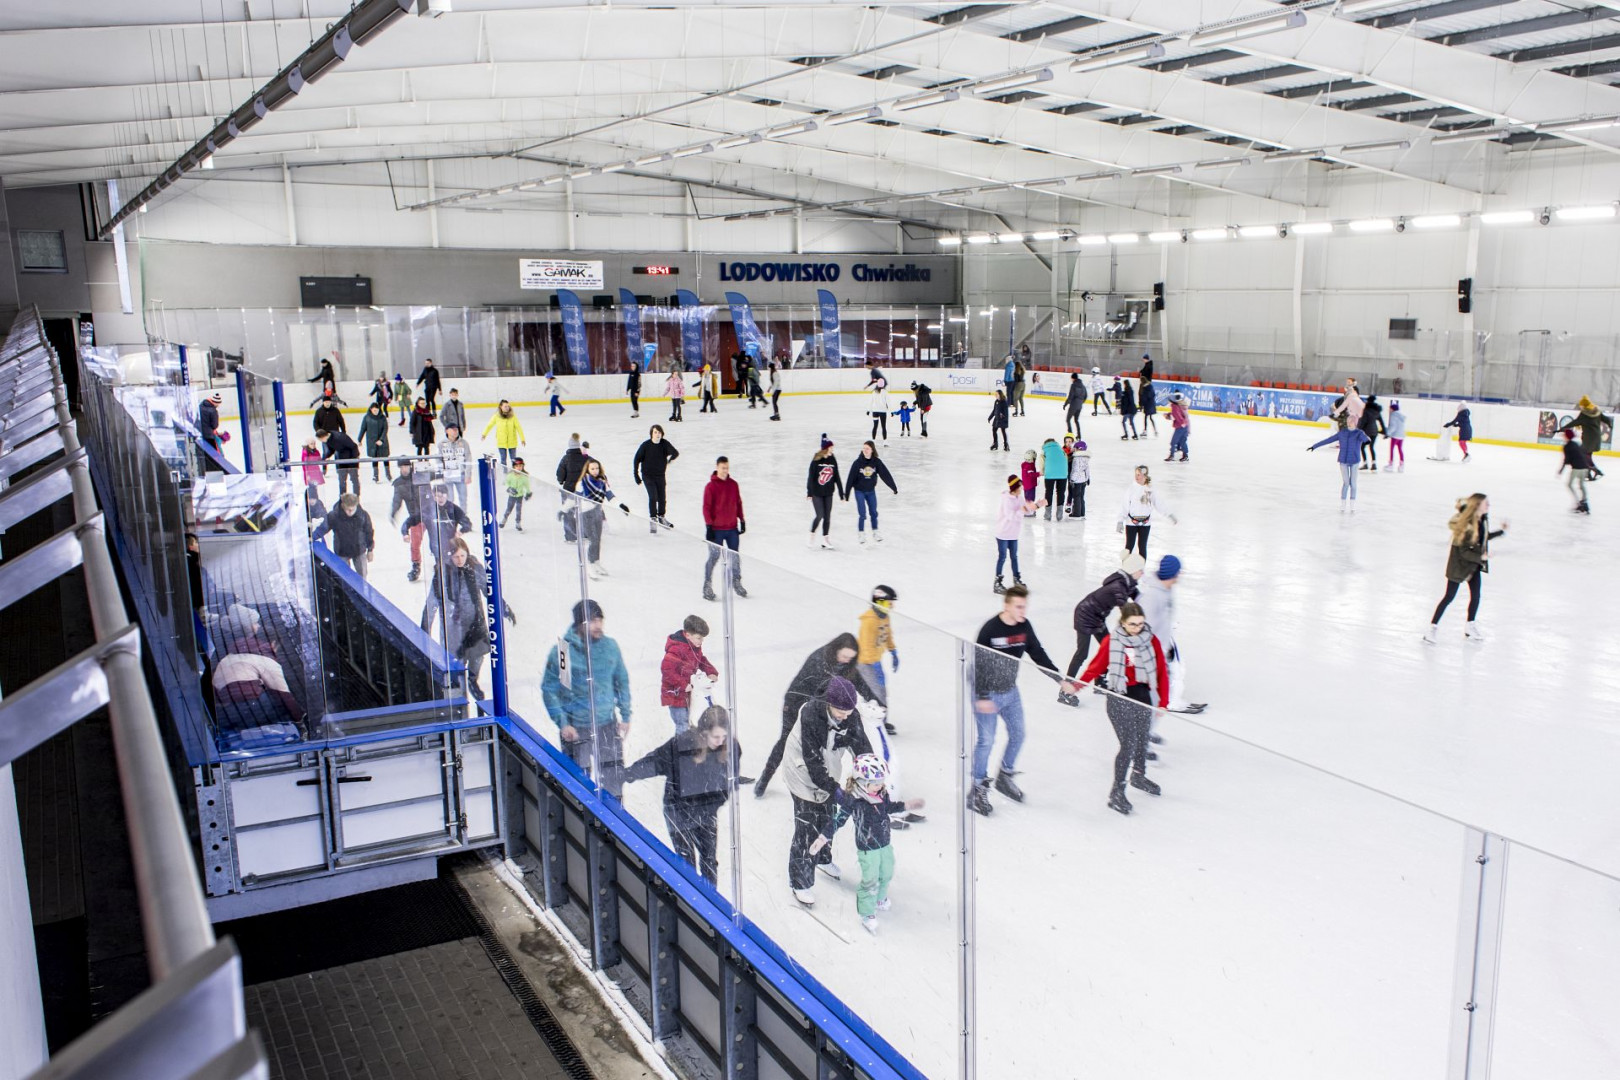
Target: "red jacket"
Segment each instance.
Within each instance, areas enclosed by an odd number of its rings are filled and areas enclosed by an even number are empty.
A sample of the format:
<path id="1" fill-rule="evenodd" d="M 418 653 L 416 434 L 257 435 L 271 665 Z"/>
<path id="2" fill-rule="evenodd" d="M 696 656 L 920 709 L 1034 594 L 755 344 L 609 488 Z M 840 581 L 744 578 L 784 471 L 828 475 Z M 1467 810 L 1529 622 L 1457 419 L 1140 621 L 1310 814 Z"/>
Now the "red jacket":
<path id="1" fill-rule="evenodd" d="M 1153 635 L 1152 642 L 1156 664 L 1158 704 L 1160 708 L 1168 708 L 1169 682 L 1165 656 L 1158 637 Z M 1079 679 L 1084 683 L 1091 683 L 1107 673 L 1111 643 L 1111 636 L 1105 636 L 1098 652 L 1089 663 Z M 1127 653 L 1125 670 L 1128 684 L 1139 684 L 1134 664 Z M 1123 688 L 1111 687 L 1116 692 L 1123 692 Z"/>
<path id="2" fill-rule="evenodd" d="M 707 660 L 700 648 L 691 644 L 682 631 L 677 631 L 668 637 L 661 666 L 661 705 L 687 708 L 690 696 L 689 685 L 693 674 L 700 669 L 712 679 L 718 679 L 717 669 Z"/>
<path id="3" fill-rule="evenodd" d="M 703 517 L 707 527 L 718 530 L 737 530 L 740 521 L 745 519 L 739 486 L 733 478 L 720 479 L 717 474 L 711 474 L 711 479 L 705 488 L 703 499 Z"/>

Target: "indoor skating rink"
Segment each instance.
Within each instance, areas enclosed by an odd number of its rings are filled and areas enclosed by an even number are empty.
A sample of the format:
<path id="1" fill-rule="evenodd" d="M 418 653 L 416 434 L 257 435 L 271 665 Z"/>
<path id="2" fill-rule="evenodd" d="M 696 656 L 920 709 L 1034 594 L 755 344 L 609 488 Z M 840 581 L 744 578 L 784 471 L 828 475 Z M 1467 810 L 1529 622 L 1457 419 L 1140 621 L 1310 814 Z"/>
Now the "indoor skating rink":
<path id="1" fill-rule="evenodd" d="M 1059 1077 L 1080 1062 L 1089 1076 L 1431 1078 L 1445 1074 L 1468 856 L 1465 823 L 1517 840 L 1508 861 L 1493 1077 L 1599 1077 L 1620 1055 L 1620 1031 L 1604 1004 L 1620 997 L 1620 884 L 1561 860 L 1619 874 L 1620 642 L 1609 607 L 1620 594 L 1620 501 L 1597 481 L 1591 517 L 1574 516 L 1552 452 L 1475 444 L 1471 463 L 1430 461 L 1431 439 L 1408 439 L 1406 472 L 1363 473 L 1354 514 L 1342 513 L 1333 449 L 1304 452 L 1327 428 L 1194 415 L 1190 463 L 1166 463 L 1168 417 L 1156 438 L 1121 443 L 1117 418 L 1083 418 L 1094 461 L 1086 522 L 1028 520 L 1020 548 L 1033 625 L 1055 661 L 1068 660 L 1073 604 L 1119 565 L 1116 513 L 1133 466 L 1145 463 L 1179 524 L 1155 521 L 1149 558 L 1174 552 L 1185 566 L 1177 596 L 1190 699 L 1211 704 L 1201 717 L 1164 716 L 1156 800 L 1136 791 L 1128 819 L 1105 807 L 1116 743 L 1097 696 L 1070 710 L 1032 667 L 1020 677 L 1028 721 L 1019 806 L 996 794 L 994 815 L 971 820 L 973 938 L 980 1075 Z M 994 502 L 1027 451 L 1064 432 L 1059 404 L 1033 398 L 1011 428 L 1012 453 L 989 452 L 984 395 L 937 394 L 928 437 L 901 437 L 895 416 L 881 452 L 901 490 L 878 489 L 883 542 L 857 545 L 854 502 L 836 504 L 832 551 L 806 549 L 805 469 L 825 431 L 845 472 L 869 430 L 862 394 L 785 396 L 781 423 L 729 396 L 708 416 L 689 399 L 684 424 L 664 424 L 682 457 L 669 468 L 671 533 L 650 535 L 629 460 L 668 403 L 571 405 L 563 418 L 520 408 L 535 485 L 522 532 L 501 532 L 512 707 L 551 736 L 538 684 L 581 586 L 578 553 L 562 540 L 551 477 L 572 431 L 585 437 L 632 516 L 611 512 L 601 560 L 610 575 L 588 583 L 629 666 L 635 710 L 626 759 L 653 749 L 673 731 L 657 696 L 663 641 L 692 612 L 710 621 L 707 654 L 724 672 L 715 700 L 734 704 L 746 775 L 755 776 L 778 733 L 781 695 L 806 655 L 856 624 L 874 584 L 894 587 L 901 670 L 888 676 L 900 791 L 929 799 L 929 821 L 897 835 L 893 909 L 870 938 L 855 915 L 856 860 L 848 829 L 834 845 L 844 881 L 819 880 L 809 913 L 790 895 L 785 874 L 792 804 L 780 774 L 763 801 L 746 789 L 721 816 L 721 892 L 931 1077 L 958 1071 L 960 647 L 1001 604 L 992 591 Z M 732 670 L 726 671 L 722 605 L 702 600 L 701 489 L 720 453 L 729 456 L 748 511 Z M 1464 641 L 1466 591 L 1449 610 L 1434 648 L 1419 640 L 1441 591 L 1453 500 L 1475 490 L 1489 494 L 1496 528 L 1480 617 L 1488 642 Z M 409 559 L 367 465 L 363 497 L 380 533 L 370 580 L 414 619 L 425 589 L 404 579 Z M 659 780 L 629 786 L 625 804 L 662 839 Z M 473 406 L 470 427 L 481 430 L 491 410 Z M 740 829 L 740 866 L 729 855 L 732 828 Z M 293 419 L 296 446 L 309 420 Z"/>

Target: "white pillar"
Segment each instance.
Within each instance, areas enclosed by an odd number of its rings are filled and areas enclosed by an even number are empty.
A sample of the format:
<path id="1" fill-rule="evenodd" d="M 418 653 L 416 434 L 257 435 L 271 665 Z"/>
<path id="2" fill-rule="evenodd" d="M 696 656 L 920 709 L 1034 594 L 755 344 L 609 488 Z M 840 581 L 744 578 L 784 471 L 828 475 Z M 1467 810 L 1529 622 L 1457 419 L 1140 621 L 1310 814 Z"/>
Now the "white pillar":
<path id="1" fill-rule="evenodd" d="M 1475 395 L 1477 372 L 1476 322 L 1473 308 L 1476 301 L 1470 304 L 1470 311 L 1462 315 L 1463 377 L 1462 393 L 1465 398 Z M 1478 271 L 1481 224 L 1478 214 L 1468 217 L 1468 235 L 1463 278 L 1475 279 Z"/>
<path id="2" fill-rule="evenodd" d="M 439 225 L 438 210 L 436 205 L 432 205 L 436 199 L 436 193 L 435 162 L 430 159 L 426 162 L 429 209 L 430 237 L 431 247 L 436 248 L 440 247 Z"/>
<path id="3" fill-rule="evenodd" d="M 297 246 L 298 240 L 290 169 L 284 160 L 282 168 L 287 240 L 288 246 Z"/>
<path id="4" fill-rule="evenodd" d="M 1304 239 L 1296 235 L 1291 237 L 1294 245 L 1295 265 L 1292 292 L 1292 322 L 1293 354 L 1296 367 L 1304 370 L 1303 313 L 1303 284 L 1305 261 L 1305 244 Z"/>
<path id="5" fill-rule="evenodd" d="M 576 238 L 573 183 L 570 179 L 565 185 L 566 248 L 570 251 L 576 250 Z"/>

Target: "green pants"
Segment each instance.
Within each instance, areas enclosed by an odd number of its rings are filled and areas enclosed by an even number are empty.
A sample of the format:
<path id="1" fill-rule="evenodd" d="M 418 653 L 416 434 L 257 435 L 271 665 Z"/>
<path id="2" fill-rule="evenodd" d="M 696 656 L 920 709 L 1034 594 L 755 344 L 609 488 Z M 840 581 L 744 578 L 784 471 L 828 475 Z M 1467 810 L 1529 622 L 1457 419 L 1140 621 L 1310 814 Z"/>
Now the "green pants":
<path id="1" fill-rule="evenodd" d="M 862 918 L 870 917 L 875 914 L 878 901 L 887 899 L 889 886 L 894 872 L 894 849 L 891 845 L 869 851 L 863 850 L 856 852 L 862 875 L 857 898 L 857 910 Z"/>

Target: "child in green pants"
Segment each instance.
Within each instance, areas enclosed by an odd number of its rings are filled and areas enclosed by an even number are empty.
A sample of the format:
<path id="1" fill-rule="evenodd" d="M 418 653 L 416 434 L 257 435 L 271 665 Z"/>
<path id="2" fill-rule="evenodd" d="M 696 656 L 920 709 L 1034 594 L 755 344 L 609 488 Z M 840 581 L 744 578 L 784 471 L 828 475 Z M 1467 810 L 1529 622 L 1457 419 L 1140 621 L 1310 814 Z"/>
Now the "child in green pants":
<path id="1" fill-rule="evenodd" d="M 865 929 L 872 934 L 878 933 L 877 912 L 890 910 L 888 891 L 894 868 L 890 816 L 922 809 L 926 803 L 920 797 L 899 802 L 891 799 L 887 789 L 888 765 L 876 755 L 866 754 L 858 757 L 846 787 L 834 793 L 835 810 L 825 830 L 809 848 L 813 856 L 830 842 L 838 829 L 847 821 L 854 819 L 858 860 L 862 873 L 857 898 L 857 909 Z"/>
<path id="2" fill-rule="evenodd" d="M 507 494 L 507 504 L 500 523 L 501 527 L 505 527 L 509 518 L 516 512 L 517 520 L 517 530 L 522 532 L 522 503 L 532 497 L 532 481 L 526 471 L 524 459 L 520 457 L 514 457 L 505 478 Z"/>

